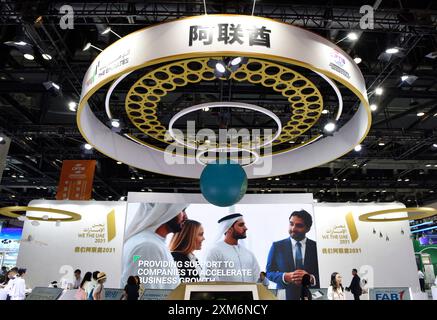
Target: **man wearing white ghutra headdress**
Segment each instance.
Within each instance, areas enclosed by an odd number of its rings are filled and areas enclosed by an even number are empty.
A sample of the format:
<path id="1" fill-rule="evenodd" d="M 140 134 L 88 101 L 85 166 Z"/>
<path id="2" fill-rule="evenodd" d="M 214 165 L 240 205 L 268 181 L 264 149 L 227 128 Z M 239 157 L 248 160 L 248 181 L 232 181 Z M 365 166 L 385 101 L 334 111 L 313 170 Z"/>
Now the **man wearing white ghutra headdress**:
<path id="1" fill-rule="evenodd" d="M 178 271 L 173 258 L 166 244 L 166 236 L 170 233 L 180 232 L 184 222 L 187 218 L 185 211 L 187 204 L 179 204 L 155 203 L 155 204 L 141 203 L 126 231 L 124 247 L 123 248 L 123 267 L 121 283 L 122 287 L 126 285 L 128 277 L 138 275 L 145 288 L 152 289 L 175 289 L 180 282 Z M 139 265 L 141 260 L 150 263 L 154 263 L 154 266 Z M 153 275 L 156 271 L 160 272 L 164 271 L 166 275 Z M 139 261 L 134 259 L 135 256 L 139 256 Z"/>
<path id="2" fill-rule="evenodd" d="M 218 220 L 220 232 L 218 236 L 218 241 L 210 250 L 207 256 L 208 278 L 212 278 L 216 281 L 241 282 L 257 282 L 260 271 L 259 265 L 256 258 L 253 253 L 237 242 L 241 239 L 245 239 L 247 229 L 242 214 L 236 213 L 224 217 Z M 220 273 L 215 276 L 216 272 Z"/>

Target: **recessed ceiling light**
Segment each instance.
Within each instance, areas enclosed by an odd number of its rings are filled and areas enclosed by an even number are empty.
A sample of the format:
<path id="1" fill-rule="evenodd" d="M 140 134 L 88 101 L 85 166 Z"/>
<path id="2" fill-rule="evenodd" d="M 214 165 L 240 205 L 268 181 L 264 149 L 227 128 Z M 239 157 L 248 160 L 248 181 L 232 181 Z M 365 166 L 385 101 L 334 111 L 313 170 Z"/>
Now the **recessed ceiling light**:
<path id="1" fill-rule="evenodd" d="M 207 112 L 211 109 L 209 107 L 205 107 L 201 109 L 204 111 Z"/>
<path id="2" fill-rule="evenodd" d="M 410 77 L 408 75 L 405 75 L 401 76 L 401 81 L 405 81 Z"/>
<path id="3" fill-rule="evenodd" d="M 46 53 L 43 53 L 42 55 L 43 59 L 47 60 L 51 60 L 52 58 L 52 56 Z"/>
<path id="4" fill-rule="evenodd" d="M 337 181 L 338 181 L 338 178 L 335 178 L 332 180 Z"/>
<path id="5" fill-rule="evenodd" d="M 349 38 L 347 39 L 354 41 L 358 39 L 358 35 L 354 32 L 350 32 L 351 33 L 348 33 L 347 37 Z"/>
<path id="6" fill-rule="evenodd" d="M 321 113 L 324 114 L 328 114 L 329 112 L 329 110 L 325 109 L 324 110 L 323 109 Z"/>
<path id="7" fill-rule="evenodd" d="M 356 167 L 358 166 L 358 164 L 354 164 L 351 166 Z"/>
<path id="8" fill-rule="evenodd" d="M 270 177 L 268 178 L 266 179 L 268 180 L 272 180 L 272 178 Z"/>
<path id="9" fill-rule="evenodd" d="M 406 182 L 409 182 L 411 180 L 407 178 L 403 180 Z"/>
<path id="10" fill-rule="evenodd" d="M 426 167 L 431 167 L 433 165 L 429 164 L 426 164 Z"/>
<path id="11" fill-rule="evenodd" d="M 324 130 L 328 132 L 331 132 L 335 130 L 336 126 L 334 122 L 329 122 L 324 126 Z"/>
<path id="12" fill-rule="evenodd" d="M 70 111 L 75 112 L 77 107 L 77 103 L 73 101 L 72 101 L 68 103 L 68 107 Z"/>
<path id="13" fill-rule="evenodd" d="M 421 117 L 425 115 L 425 113 L 423 112 L 418 112 L 417 115 L 419 117 Z"/>
<path id="14" fill-rule="evenodd" d="M 281 179 L 278 177 L 274 179 L 277 181 L 279 181 Z"/>
<path id="15" fill-rule="evenodd" d="M 370 107 L 371 111 L 376 111 L 378 107 L 377 106 L 376 104 L 371 104 Z"/>
<path id="16" fill-rule="evenodd" d="M 437 168 L 437 165 L 435 165 L 433 166 Z"/>
<path id="17" fill-rule="evenodd" d="M 120 126 L 120 122 L 118 120 L 114 119 L 112 121 L 111 119 L 111 123 L 112 127 L 117 128 L 121 127 Z"/>
<path id="18" fill-rule="evenodd" d="M 140 175 L 139 180 L 143 180 L 143 177 L 141 176 Z"/>
<path id="19" fill-rule="evenodd" d="M 20 80 L 24 80 L 24 77 L 19 77 Z"/>
<path id="20" fill-rule="evenodd" d="M 400 178 L 398 178 L 397 181 L 400 182 L 403 180 Z"/>
<path id="21" fill-rule="evenodd" d="M 375 94 L 378 95 L 382 95 L 383 93 L 383 88 L 379 87 L 378 86 L 375 90 Z"/>
<path id="22" fill-rule="evenodd" d="M 354 60 L 355 63 L 358 64 L 362 62 L 362 59 L 359 57 L 355 57 Z"/>
<path id="23" fill-rule="evenodd" d="M 23 55 L 25 59 L 30 60 L 34 60 L 34 56 L 31 54 L 26 53 L 26 54 Z"/>
<path id="24" fill-rule="evenodd" d="M 358 152 L 362 150 L 362 147 L 360 143 L 358 146 L 357 144 L 354 148 L 355 151 Z"/>
<path id="25" fill-rule="evenodd" d="M 133 176 L 132 175 L 130 179 L 132 180 L 135 180 L 135 177 Z"/>
<path id="26" fill-rule="evenodd" d="M 435 148 L 437 148 L 437 143 L 434 143 L 432 146 Z"/>
<path id="27" fill-rule="evenodd" d="M 123 163 L 121 161 L 117 161 L 117 164 L 120 165 Z"/>
<path id="28" fill-rule="evenodd" d="M 84 148 L 87 150 L 91 150 L 93 148 L 90 144 L 86 143 L 85 145 L 84 143 Z"/>
<path id="29" fill-rule="evenodd" d="M 120 199 L 122 201 L 126 200 L 125 199 L 125 196 L 121 196 Z"/>
<path id="30" fill-rule="evenodd" d="M 399 52 L 399 49 L 395 47 L 391 48 L 386 49 L 385 53 L 386 52 L 388 54 L 395 54 Z"/>
<path id="31" fill-rule="evenodd" d="M 223 73 L 225 73 L 226 69 L 223 63 L 222 62 L 218 62 L 217 64 L 216 62 L 215 68 L 218 72 Z"/>

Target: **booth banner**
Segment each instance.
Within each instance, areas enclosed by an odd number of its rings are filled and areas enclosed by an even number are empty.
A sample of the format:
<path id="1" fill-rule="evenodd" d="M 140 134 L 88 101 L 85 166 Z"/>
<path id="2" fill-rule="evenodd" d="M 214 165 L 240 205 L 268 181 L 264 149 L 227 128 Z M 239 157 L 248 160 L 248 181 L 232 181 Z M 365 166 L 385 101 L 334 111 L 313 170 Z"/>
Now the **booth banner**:
<path id="1" fill-rule="evenodd" d="M 91 199 L 96 160 L 64 160 L 63 163 L 56 199 L 59 200 L 87 200 Z"/>
<path id="2" fill-rule="evenodd" d="M 317 246 L 319 261 L 321 287 L 329 287 L 331 274 L 336 271 L 343 276 L 343 286 L 347 287 L 351 283 L 352 277 L 351 272 L 353 268 L 357 269 L 363 289 L 378 287 L 408 287 L 415 291 L 420 291 L 413 246 L 410 237 L 410 230 L 408 220 L 396 222 L 365 222 L 359 221 L 358 217 L 363 214 L 374 211 L 397 208 L 406 208 L 400 203 L 373 204 L 353 203 L 321 203 L 314 206 L 317 234 Z M 406 216 L 408 213 L 393 213 L 384 217 L 388 218 Z M 347 292 L 347 298 L 352 299 L 352 295 Z M 383 219 L 384 216 L 373 218 Z"/>
<path id="3" fill-rule="evenodd" d="M 104 271 L 107 275 L 106 287 L 119 288 L 121 269 L 121 259 L 126 207 L 126 202 L 88 201 L 63 201 L 33 200 L 28 204 L 31 206 L 65 210 L 81 214 L 81 220 L 72 222 L 24 221 L 22 240 L 18 255 L 17 266 L 27 268 L 26 279 L 27 286 L 31 288 L 37 286 L 48 286 L 52 281 L 56 281 L 64 287 L 72 287 L 74 270 L 78 269 L 82 270 L 82 277 L 88 271 Z M 28 211 L 27 215 L 34 217 L 41 217 L 45 215 L 55 218 L 54 214 Z"/>
<path id="4" fill-rule="evenodd" d="M 374 288 L 369 290 L 369 300 L 411 300 L 410 288 L 406 287 L 391 287 L 389 288 Z"/>
<path id="5" fill-rule="evenodd" d="M 154 210 L 149 208 L 160 204 L 184 204 L 175 210 L 180 211 L 184 206 L 188 219 L 200 222 L 203 228 L 205 240 L 203 241 L 201 250 L 194 251 L 204 272 L 209 269 L 211 261 L 208 257 L 212 249 L 219 242 L 223 242 L 223 237 L 220 233 L 219 219 L 233 213 L 242 213 L 247 230 L 245 239 L 241 239 L 238 243 L 254 255 L 255 261 L 250 262 L 253 267 L 243 271 L 247 273 L 239 277 L 226 271 L 227 275 L 222 276 L 217 273 L 205 275 L 208 280 L 223 281 L 243 281 L 255 282 L 259 279 L 259 271 L 266 271 L 269 253 L 274 243 L 285 239 L 289 242 L 289 235 L 288 231 L 290 214 L 294 211 L 306 210 L 311 216 L 313 211 L 313 200 L 311 194 L 251 195 L 247 195 L 237 204 L 231 207 L 218 207 L 207 203 L 200 194 L 163 194 L 141 193 L 128 193 L 128 200 L 125 237 L 125 243 L 123 255 L 123 270 L 122 283 L 126 282 L 128 275 L 138 275 L 148 289 L 167 289 L 177 287 L 172 285 L 164 286 L 162 282 L 171 282 L 170 276 L 155 277 L 151 273 L 153 268 L 147 268 L 153 263 L 146 256 L 149 249 L 147 239 L 139 235 L 147 231 L 143 228 L 136 236 L 130 237 L 132 226 L 138 226 L 137 221 L 143 221 L 148 214 L 141 210 L 141 203 L 145 203 L 150 213 Z M 316 237 L 315 227 L 311 227 L 306 237 L 315 241 Z M 228 268 L 223 264 L 219 267 L 217 264 L 214 272 L 223 271 Z M 173 234 L 169 234 L 166 239 L 166 246 L 168 247 Z M 315 269 L 317 266 L 317 257 L 314 256 Z M 273 281 L 270 287 L 275 288 Z M 314 255 L 317 254 L 314 246 Z"/>

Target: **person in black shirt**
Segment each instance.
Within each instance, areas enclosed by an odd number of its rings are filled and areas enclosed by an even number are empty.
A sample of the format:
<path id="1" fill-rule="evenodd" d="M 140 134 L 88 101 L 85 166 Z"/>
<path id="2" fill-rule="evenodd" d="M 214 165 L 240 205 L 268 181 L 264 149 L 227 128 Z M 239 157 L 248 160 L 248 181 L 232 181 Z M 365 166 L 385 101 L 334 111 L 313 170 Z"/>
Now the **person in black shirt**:
<path id="1" fill-rule="evenodd" d="M 139 296 L 139 288 L 137 284 L 137 282 L 134 276 L 129 276 L 128 281 L 127 279 L 127 284 L 124 289 L 127 297 L 126 301 L 127 300 L 138 300 Z"/>
<path id="2" fill-rule="evenodd" d="M 360 284 L 361 280 L 357 273 L 357 269 L 353 269 L 352 272 L 353 277 L 350 285 L 345 289 L 353 294 L 354 298 L 354 300 L 360 300 L 360 296 L 362 293 L 362 289 Z"/>
<path id="3" fill-rule="evenodd" d="M 197 259 L 193 252 L 201 249 L 202 242 L 205 240 L 203 227 L 198 221 L 192 220 L 186 220 L 180 232 L 174 234 L 170 244 L 170 250 L 174 259 L 178 264 L 178 269 L 181 282 L 194 282 L 200 280 L 200 273 L 201 269 Z"/>

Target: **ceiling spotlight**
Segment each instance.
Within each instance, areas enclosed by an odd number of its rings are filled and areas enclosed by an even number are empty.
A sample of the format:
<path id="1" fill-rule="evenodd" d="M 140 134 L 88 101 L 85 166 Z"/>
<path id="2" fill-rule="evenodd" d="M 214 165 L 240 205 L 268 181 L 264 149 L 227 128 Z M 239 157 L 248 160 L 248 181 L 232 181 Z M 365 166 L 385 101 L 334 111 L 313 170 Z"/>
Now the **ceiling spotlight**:
<path id="1" fill-rule="evenodd" d="M 20 46 L 24 46 L 29 45 L 29 44 L 23 41 L 18 41 L 20 42 L 14 42 L 14 44 Z"/>
<path id="2" fill-rule="evenodd" d="M 324 114 L 328 114 L 329 112 L 329 110 L 325 109 L 324 110 L 323 109 L 321 113 Z"/>
<path id="3" fill-rule="evenodd" d="M 141 175 L 139 178 L 139 180 L 143 180 L 144 179 Z"/>
<path id="4" fill-rule="evenodd" d="M 327 132 L 333 132 L 335 130 L 336 126 L 334 122 L 329 122 L 324 126 L 324 130 Z"/>
<path id="5" fill-rule="evenodd" d="M 270 177 L 266 179 L 269 180 L 269 181 L 273 179 Z"/>
<path id="6" fill-rule="evenodd" d="M 103 35 L 109 33 L 111 30 L 110 26 L 109 28 L 108 26 L 101 34 Z"/>
<path id="7" fill-rule="evenodd" d="M 126 200 L 125 199 L 125 196 L 121 196 L 119 200 L 122 201 Z"/>
<path id="8" fill-rule="evenodd" d="M 111 120 L 111 123 L 112 127 L 117 128 L 121 127 L 120 126 L 120 124 L 119 120 L 115 119 Z"/>
<path id="9" fill-rule="evenodd" d="M 91 45 L 92 44 L 88 42 L 85 46 L 84 45 L 83 51 L 86 51 L 90 49 Z"/>
<path id="10" fill-rule="evenodd" d="M 405 75 L 401 76 L 401 81 L 405 81 L 410 77 L 408 75 Z"/>
<path id="11" fill-rule="evenodd" d="M 120 165 L 123 163 L 121 161 L 117 161 L 117 164 Z"/>
<path id="12" fill-rule="evenodd" d="M 338 181 L 338 178 L 335 178 L 332 180 L 337 181 Z"/>
<path id="13" fill-rule="evenodd" d="M 409 182 L 411 180 L 407 178 L 403 180 L 406 182 Z"/>
<path id="14" fill-rule="evenodd" d="M 135 180 L 135 177 L 133 176 L 131 176 L 131 180 Z"/>
<path id="15" fill-rule="evenodd" d="M 381 146 L 385 146 L 385 143 L 383 142 L 379 142 L 378 145 Z"/>
<path id="16" fill-rule="evenodd" d="M 425 113 L 423 112 L 418 112 L 417 115 L 419 117 L 421 117 L 425 115 Z"/>
<path id="17" fill-rule="evenodd" d="M 240 64 L 242 62 L 242 58 L 240 57 L 235 57 L 237 58 L 233 58 L 230 62 L 230 65 L 234 66 Z"/>
<path id="18" fill-rule="evenodd" d="M 358 146 L 357 144 L 354 148 L 355 151 L 358 152 L 362 150 L 362 147 L 360 143 Z"/>
<path id="19" fill-rule="evenodd" d="M 377 110 L 377 108 L 378 108 L 376 104 L 371 104 L 370 107 L 371 111 L 373 111 L 373 112 Z"/>
<path id="20" fill-rule="evenodd" d="M 375 94 L 378 95 L 382 95 L 383 93 L 383 88 L 379 87 L 378 86 L 375 90 Z"/>
<path id="21" fill-rule="evenodd" d="M 44 86 L 46 90 L 50 90 L 53 89 L 57 91 L 60 90 L 60 86 L 52 81 L 46 81 L 48 82 L 44 82 L 43 85 Z"/>
<path id="22" fill-rule="evenodd" d="M 4 137 L 0 136 L 0 143 L 4 142 Z"/>
<path id="23" fill-rule="evenodd" d="M 47 60 L 51 60 L 52 58 L 52 56 L 46 53 L 43 53 L 42 55 L 43 59 Z"/>
<path id="24" fill-rule="evenodd" d="M 394 54 L 399 53 L 399 48 L 394 47 L 392 48 L 385 49 L 387 50 L 385 52 L 388 54 Z"/>
<path id="25" fill-rule="evenodd" d="M 398 178 L 397 181 L 400 182 L 403 180 L 400 178 Z"/>
<path id="26" fill-rule="evenodd" d="M 112 30 L 111 27 L 107 27 L 101 34 L 103 35 L 108 33 L 110 32 L 117 36 L 117 37 L 121 39 L 121 36 Z"/>
<path id="27" fill-rule="evenodd" d="M 437 148 L 437 143 L 435 143 L 431 146 L 434 148 Z"/>
<path id="28" fill-rule="evenodd" d="M 220 73 L 224 73 L 226 72 L 226 68 L 223 62 L 217 62 L 215 65 L 215 69 Z"/>
<path id="29" fill-rule="evenodd" d="M 274 179 L 276 180 L 274 181 L 279 181 L 281 179 L 278 177 Z"/>
<path id="30" fill-rule="evenodd" d="M 351 166 L 355 167 L 358 167 L 358 164 L 354 164 Z"/>
<path id="31" fill-rule="evenodd" d="M 354 61 L 356 64 L 360 64 L 362 61 L 363 60 L 359 57 L 355 57 L 354 60 Z"/>
<path id="32" fill-rule="evenodd" d="M 23 55 L 25 59 L 30 60 L 34 60 L 35 59 L 33 55 L 28 53 L 26 53 Z"/>
<path id="33" fill-rule="evenodd" d="M 101 52 L 102 50 L 103 52 L 103 50 L 93 45 L 89 42 L 84 46 L 84 47 L 82 51 L 86 51 L 90 49 L 91 48 L 93 48 Z"/>
<path id="34" fill-rule="evenodd" d="M 93 148 L 90 144 L 86 143 L 85 145 L 84 143 L 84 148 L 87 150 L 91 150 Z"/>
<path id="35" fill-rule="evenodd" d="M 77 103 L 73 101 L 72 101 L 68 103 L 68 107 L 70 111 L 75 112 L 77 107 Z"/>
<path id="36" fill-rule="evenodd" d="M 204 111 L 207 112 L 211 109 L 209 107 L 205 107 L 201 109 Z"/>
<path id="37" fill-rule="evenodd" d="M 347 36 L 348 39 L 354 41 L 358 39 L 358 35 L 354 32 L 350 32 Z"/>
<path id="38" fill-rule="evenodd" d="M 433 165 L 429 164 L 426 164 L 426 167 L 431 167 Z"/>

